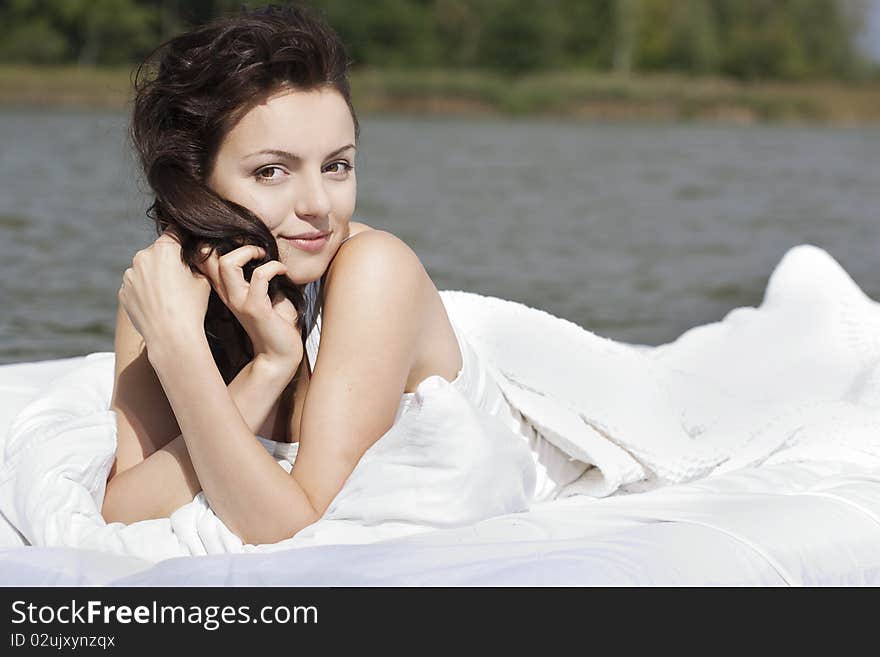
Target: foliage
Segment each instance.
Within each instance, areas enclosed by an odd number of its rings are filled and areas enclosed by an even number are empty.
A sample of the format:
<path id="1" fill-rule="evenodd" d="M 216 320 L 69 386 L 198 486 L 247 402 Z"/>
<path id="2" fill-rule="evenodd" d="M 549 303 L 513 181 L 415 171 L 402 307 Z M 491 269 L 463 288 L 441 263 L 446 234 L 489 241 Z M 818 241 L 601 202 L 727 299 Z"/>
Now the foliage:
<path id="1" fill-rule="evenodd" d="M 515 75 L 552 70 L 615 71 L 625 73 L 666 71 L 697 75 L 723 75 L 747 80 L 762 79 L 855 78 L 869 71 L 854 43 L 864 15 L 866 0 L 542 0 L 520 0 L 310 0 L 343 36 L 356 67 L 415 69 L 468 68 Z M 253 8 L 268 2 L 233 0 L 7 0 L 0 4 L 0 61 L 40 64 L 121 65 L 134 63 L 164 38 L 216 16 L 237 11 L 244 3 Z"/>

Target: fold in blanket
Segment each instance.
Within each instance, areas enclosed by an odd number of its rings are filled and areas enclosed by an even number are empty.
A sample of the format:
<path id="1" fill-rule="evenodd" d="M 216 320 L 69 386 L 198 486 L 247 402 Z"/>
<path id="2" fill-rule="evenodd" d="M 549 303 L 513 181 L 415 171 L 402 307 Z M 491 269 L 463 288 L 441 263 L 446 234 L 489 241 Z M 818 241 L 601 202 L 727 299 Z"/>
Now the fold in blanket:
<path id="1" fill-rule="evenodd" d="M 772 275 L 761 307 L 734 309 L 723 321 L 689 330 L 673 343 L 655 348 L 638 348 L 599 337 L 570 322 L 518 303 L 459 291 L 440 292 L 450 317 L 498 379 L 506 398 L 551 441 L 573 458 L 596 465 L 561 493 L 603 496 L 644 491 L 753 465 L 802 461 L 844 461 L 880 468 L 880 306 L 865 295 L 827 252 L 803 245 L 788 252 Z M 394 427 L 367 452 L 321 520 L 286 541 L 264 546 L 244 545 L 214 514 L 202 493 L 166 519 L 107 525 L 99 515 L 106 480 L 115 450 L 115 415 L 109 410 L 114 354 L 99 353 L 88 356 L 80 368 L 56 380 L 18 415 L 10 430 L 0 466 L 0 509 L 32 544 L 95 548 L 156 560 L 179 555 L 276 550 L 302 545 L 369 542 L 527 509 L 533 484 L 525 456 L 513 445 L 514 437 L 473 411 L 468 401 L 437 377 L 428 378 L 416 392 L 421 411 L 411 416 L 419 435 L 420 451 L 400 452 Z M 389 472 L 401 472 L 416 462 L 418 493 L 403 496 Z M 480 444 L 478 459 L 454 457 Z M 392 471 L 385 467 L 389 455 L 404 454 Z"/>
<path id="2" fill-rule="evenodd" d="M 297 546 L 336 543 L 362 543 L 403 536 L 435 528 L 465 525 L 489 517 L 527 510 L 535 485 L 534 465 L 525 442 L 516 439 L 502 423 L 478 413 L 453 385 L 439 377 L 429 377 L 418 386 L 409 411 L 365 453 L 319 521 L 301 530 L 292 538 L 269 545 L 246 545 L 224 525 L 201 492 L 167 518 L 131 523 L 105 523 L 100 513 L 106 481 L 116 450 L 116 417 L 109 409 L 114 371 L 114 354 L 98 353 L 88 355 L 80 366 L 52 382 L 40 396 L 19 413 L 10 430 L 0 471 L 0 510 L 31 544 L 98 549 L 155 561 L 176 556 L 277 550 Z M 279 459 L 279 466 L 290 472 L 292 463 Z"/>
<path id="3" fill-rule="evenodd" d="M 603 496 L 618 492 L 636 492 L 763 463 L 839 460 L 865 465 L 880 463 L 880 305 L 866 296 L 833 258 L 820 248 L 804 245 L 789 250 L 771 276 L 761 307 L 734 309 L 720 322 L 692 328 L 670 344 L 646 349 L 619 343 L 595 335 L 570 322 L 520 304 L 457 292 L 444 294 L 446 303 L 478 352 L 497 368 L 505 395 L 559 447 L 576 458 L 597 464 L 561 493 Z"/>

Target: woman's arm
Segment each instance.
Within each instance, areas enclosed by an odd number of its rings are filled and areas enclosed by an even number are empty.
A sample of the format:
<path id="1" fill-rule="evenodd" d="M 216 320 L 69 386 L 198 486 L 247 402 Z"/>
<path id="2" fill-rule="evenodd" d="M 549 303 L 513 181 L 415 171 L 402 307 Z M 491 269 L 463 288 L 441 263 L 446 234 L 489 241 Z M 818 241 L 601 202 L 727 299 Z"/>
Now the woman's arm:
<path id="1" fill-rule="evenodd" d="M 248 543 L 274 542 L 290 535 L 288 526 L 304 527 L 317 519 L 308 497 L 258 442 L 223 382 L 203 335 L 168 335 L 156 348 L 149 349 L 150 359 L 165 390 L 182 430 L 182 438 L 193 469 L 214 511 L 232 531 Z M 278 395 L 286 384 L 286 380 L 275 381 L 254 371 L 253 380 L 265 396 Z"/>
<path id="2" fill-rule="evenodd" d="M 363 455 L 392 425 L 425 332 L 427 309 L 435 291 L 433 283 L 415 253 L 400 239 L 382 230 L 371 230 L 342 246 L 328 270 L 319 353 L 304 402 L 297 458 L 291 474 L 305 489 L 318 512 L 323 515 Z"/>
<path id="3" fill-rule="evenodd" d="M 148 360 L 143 340 L 133 327 L 124 310 L 120 304 L 117 315 L 114 344 L 115 354 L 115 373 L 111 408 L 117 415 L 117 444 L 116 457 L 108 478 L 110 481 L 119 474 L 136 465 L 167 444 L 180 433 L 176 420 L 159 382 Z"/>
<path id="4" fill-rule="evenodd" d="M 102 515 L 107 522 L 119 522 L 130 523 L 146 519 L 167 517 L 181 506 L 191 501 L 202 488 L 181 434 L 138 463 L 119 473 L 108 482 L 103 502 Z M 227 387 L 233 402 L 240 411 L 250 431 L 255 432 L 270 411 L 267 407 L 272 405 L 273 390 L 285 388 L 287 379 L 270 368 L 263 367 L 261 362 L 254 360 L 245 366 Z"/>
<path id="5" fill-rule="evenodd" d="M 148 355 L 177 418 L 195 472 L 215 513 L 247 543 L 272 543 L 293 535 L 319 519 L 367 449 L 391 427 L 419 342 L 430 281 L 415 254 L 399 239 L 382 231 L 372 231 L 341 249 L 328 273 L 321 350 L 304 404 L 300 447 L 292 474 L 288 475 L 256 440 L 234 404 L 214 364 L 203 332 L 196 328 L 165 330 L 163 322 L 152 320 L 151 308 L 161 310 L 166 301 L 150 301 L 151 292 L 131 292 L 126 311 L 134 311 L 147 330 Z M 131 279 L 132 288 L 145 287 L 162 268 L 156 263 Z"/>
<path id="6" fill-rule="evenodd" d="M 143 337 L 149 362 L 157 376 L 177 420 L 194 473 L 219 516 L 244 539 L 253 541 L 247 524 L 241 525 L 237 515 L 228 511 L 241 494 L 250 513 L 265 514 L 272 523 L 279 518 L 271 502 L 292 504 L 303 527 L 315 515 L 307 499 L 291 501 L 291 493 L 279 496 L 278 478 L 292 487 L 296 485 L 254 437 L 254 432 L 240 413 L 213 360 L 202 325 L 212 285 L 246 329 L 257 354 L 267 360 L 254 359 L 253 374 L 259 377 L 258 389 L 263 399 L 274 400 L 292 379 L 302 360 L 303 347 L 297 326 L 295 309 L 287 297 L 268 299 L 268 280 L 286 270 L 283 264 L 273 260 L 254 269 L 250 283 L 244 281 L 242 267 L 248 260 L 266 255 L 257 246 L 243 246 L 221 257 L 207 252 L 201 275 L 192 271 L 182 258 L 181 247 L 175 236 L 167 232 L 146 249 L 135 254 L 131 267 L 125 271 L 118 298 L 135 331 Z M 254 489 L 266 485 L 268 496 L 255 498 Z M 271 372 L 264 367 L 256 369 L 260 362 L 270 363 Z"/>
<path id="7" fill-rule="evenodd" d="M 171 407 L 147 356 L 142 337 L 135 331 L 124 310 L 120 306 L 116 335 L 117 375 L 112 406 L 117 414 L 117 458 L 108 483 L 101 512 L 107 522 L 132 522 L 152 518 L 167 517 L 176 509 L 192 500 L 201 488 Z M 279 404 L 270 392 L 285 380 L 285 374 L 258 357 L 242 369 L 228 387 L 231 396 L 251 430 L 257 433 Z M 177 437 L 160 439 L 173 433 Z"/>

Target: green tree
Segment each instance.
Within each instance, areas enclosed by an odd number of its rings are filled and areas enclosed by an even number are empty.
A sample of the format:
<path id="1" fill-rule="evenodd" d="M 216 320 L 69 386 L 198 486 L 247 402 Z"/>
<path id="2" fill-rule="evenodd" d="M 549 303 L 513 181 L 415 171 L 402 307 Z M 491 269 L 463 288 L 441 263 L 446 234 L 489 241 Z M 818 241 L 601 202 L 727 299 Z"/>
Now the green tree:
<path id="1" fill-rule="evenodd" d="M 78 63 L 85 65 L 106 64 L 117 64 L 129 61 L 136 55 L 149 49 L 155 39 L 158 15 L 155 7 L 139 5 L 133 0 L 65 0 L 57 3 L 60 22 L 75 48 Z"/>
<path id="2" fill-rule="evenodd" d="M 310 4 L 324 11 L 327 19 L 344 40 L 355 65 L 418 67 L 434 65 L 437 61 L 437 49 L 430 19 L 431 8 L 428 2 L 409 0 L 383 0 L 376 2 L 352 2 L 344 0 L 319 0 Z"/>
<path id="3" fill-rule="evenodd" d="M 10 0 L 2 15 L 6 33 L 0 48 L 0 54 L 6 61 L 30 61 L 40 63 L 56 63 L 64 60 L 77 62 L 84 65 L 128 63 L 149 48 L 156 40 L 157 7 L 147 4 L 140 4 L 133 0 Z"/>
<path id="4" fill-rule="evenodd" d="M 565 32 L 565 24 L 558 1 L 548 0 L 538 5 L 517 0 L 492 0 L 481 4 L 482 28 L 479 51 L 479 64 L 511 74 L 517 74 L 554 67 L 563 61 L 562 45 Z"/>
<path id="5" fill-rule="evenodd" d="M 591 3 L 580 0 L 559 0 L 559 15 L 564 28 L 562 48 L 565 64 L 569 66 L 590 69 L 609 69 L 612 64 L 615 41 L 613 32 L 608 27 L 615 25 L 616 0 L 595 0 Z"/>
<path id="6" fill-rule="evenodd" d="M 864 73 L 866 65 L 855 47 L 855 38 L 865 16 L 866 0 L 548 0 L 538 3 L 528 0 L 301 0 L 321 11 L 342 36 L 356 65 L 417 68 L 438 67 L 480 67 L 514 74 L 558 68 L 576 68 L 620 71 L 681 71 L 697 74 L 723 74 L 745 79 L 768 78 L 849 77 Z M 266 0 L 7 0 L 0 2 L 0 60 L 45 63 L 78 62 L 82 65 L 133 63 L 165 38 L 218 16 L 268 4 Z"/>
<path id="7" fill-rule="evenodd" d="M 716 20 L 711 3 L 704 0 L 684 0 L 676 3 L 671 15 L 670 36 L 670 46 L 668 54 L 668 66 L 673 69 L 698 74 L 717 73 L 720 56 Z"/>
<path id="8" fill-rule="evenodd" d="M 455 67 L 474 66 L 478 59 L 483 24 L 477 5 L 473 0 L 438 0 L 434 3 L 431 18 L 434 28 L 437 47 L 438 65 L 442 67 Z"/>
<path id="9" fill-rule="evenodd" d="M 71 56 L 71 46 L 66 36 L 58 27 L 50 14 L 43 11 L 45 3 L 41 3 L 34 0 L 9 0 L 0 7 L 0 23 L 4 26 L 0 44 L 0 61 L 29 62 L 40 64 L 49 64 L 63 62 Z"/>

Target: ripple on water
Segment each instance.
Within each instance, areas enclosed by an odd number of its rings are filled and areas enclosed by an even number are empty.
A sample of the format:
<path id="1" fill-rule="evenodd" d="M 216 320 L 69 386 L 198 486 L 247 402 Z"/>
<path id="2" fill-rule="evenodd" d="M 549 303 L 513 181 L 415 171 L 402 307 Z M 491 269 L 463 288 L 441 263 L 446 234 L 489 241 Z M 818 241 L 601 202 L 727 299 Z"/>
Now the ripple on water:
<path id="1" fill-rule="evenodd" d="M 618 128 L 606 124 L 494 119 L 456 121 L 365 117 L 358 177 L 358 219 L 399 236 L 419 254 L 440 289 L 461 289 L 526 302 L 614 339 L 645 344 L 665 343 L 692 326 L 718 320 L 732 307 L 758 304 L 773 266 L 791 245 L 810 241 L 827 249 L 869 292 L 878 286 L 876 251 L 880 241 L 876 190 L 880 188 L 880 131 L 762 127 L 758 129 L 628 123 Z M 0 159 L 0 362 L 43 359 L 111 349 L 119 280 L 135 251 L 155 239 L 151 223 L 142 218 L 151 198 L 133 173 L 123 114 L 4 112 L 0 121 L 0 144 L 17 158 Z"/>
<path id="2" fill-rule="evenodd" d="M 0 230 L 12 232 L 26 228 L 32 221 L 25 215 L 0 213 Z"/>

